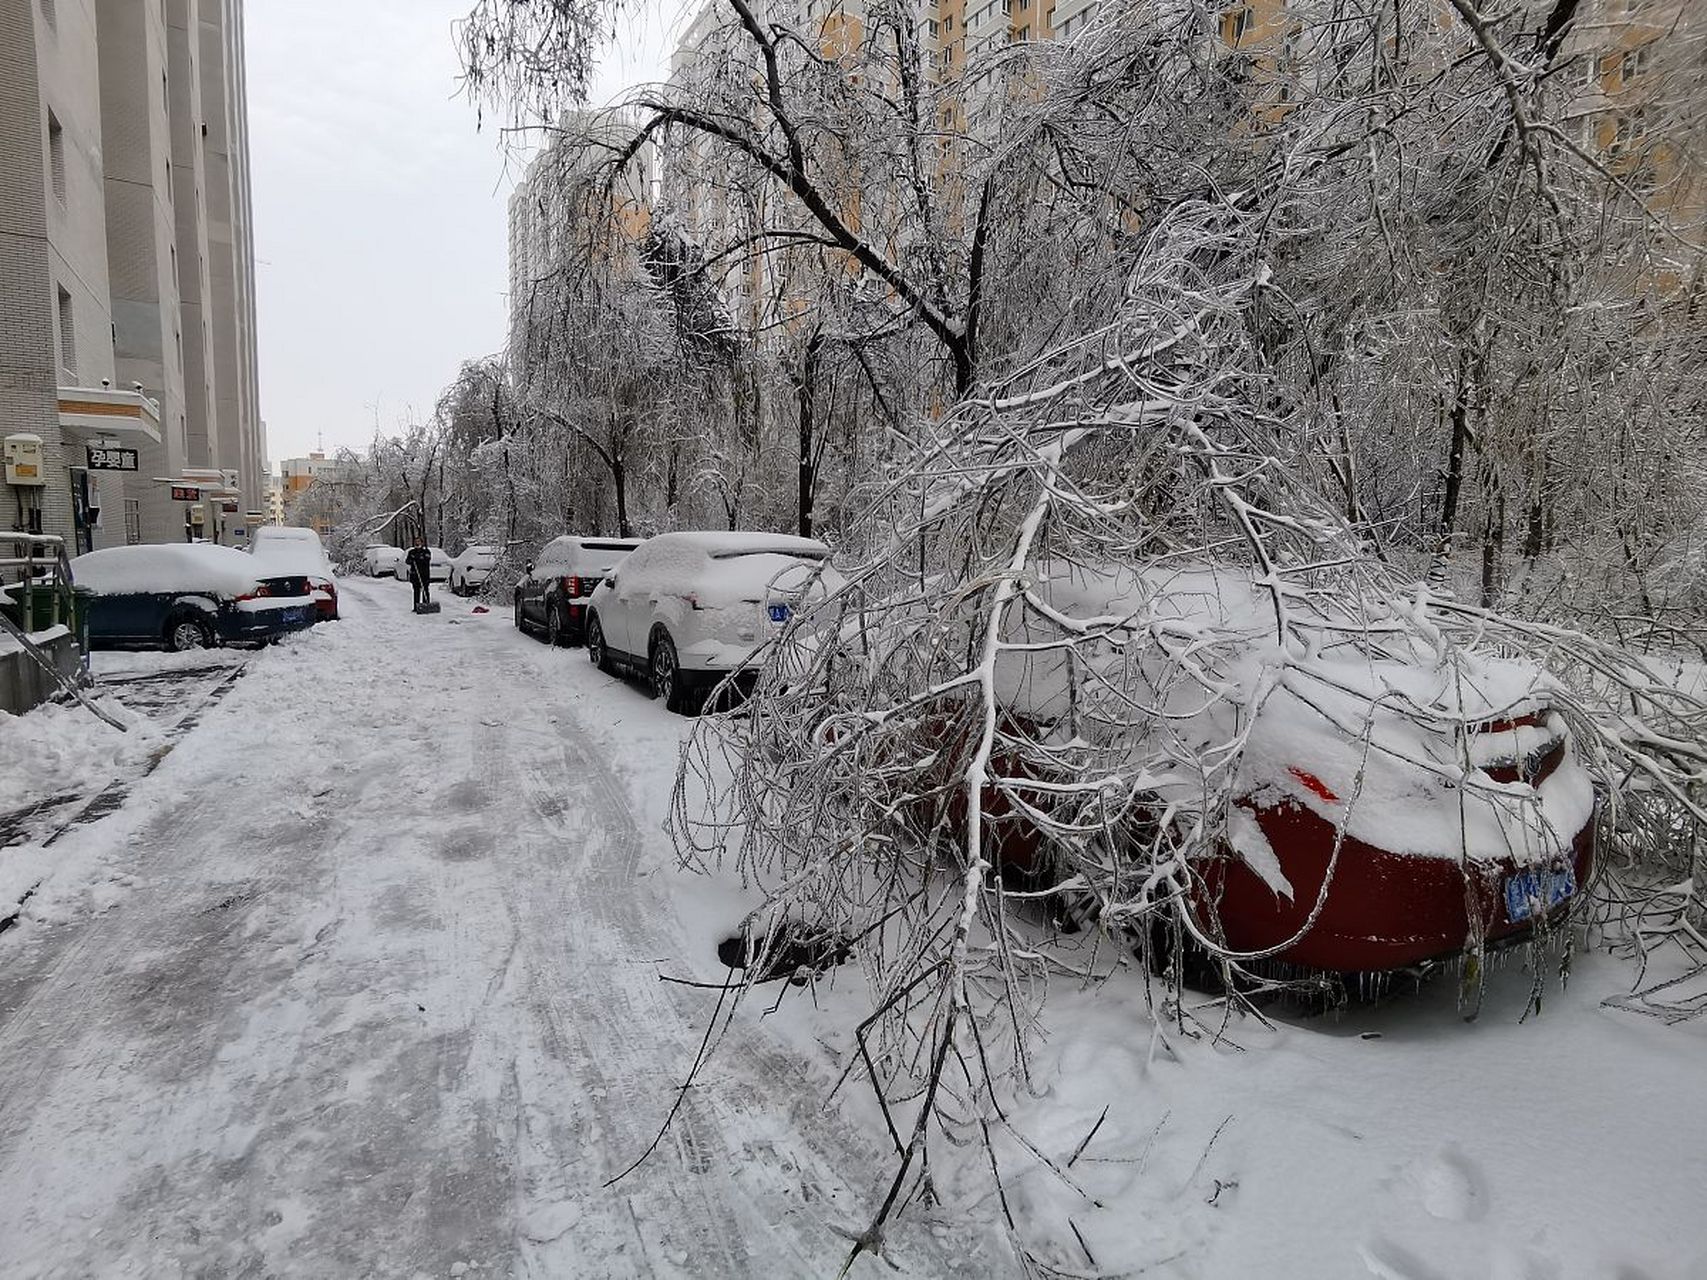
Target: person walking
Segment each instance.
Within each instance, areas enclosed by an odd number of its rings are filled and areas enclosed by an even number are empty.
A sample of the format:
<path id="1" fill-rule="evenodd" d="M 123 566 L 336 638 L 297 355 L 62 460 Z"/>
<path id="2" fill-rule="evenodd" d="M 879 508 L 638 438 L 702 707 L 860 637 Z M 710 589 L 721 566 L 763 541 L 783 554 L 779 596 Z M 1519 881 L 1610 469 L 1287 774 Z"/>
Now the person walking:
<path id="1" fill-rule="evenodd" d="M 431 555 L 423 536 L 417 535 L 405 556 L 406 573 L 413 589 L 413 607 L 417 609 L 430 601 L 429 591 Z"/>

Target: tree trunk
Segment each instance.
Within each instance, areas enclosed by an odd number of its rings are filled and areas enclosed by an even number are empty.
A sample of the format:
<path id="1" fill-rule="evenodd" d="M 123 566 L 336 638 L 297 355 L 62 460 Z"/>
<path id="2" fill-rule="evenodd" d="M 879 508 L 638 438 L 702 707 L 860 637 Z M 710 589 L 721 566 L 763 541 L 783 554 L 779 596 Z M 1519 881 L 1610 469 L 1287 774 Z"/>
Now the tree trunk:
<path id="1" fill-rule="evenodd" d="M 626 483 L 626 470 L 621 456 L 613 456 L 610 469 L 612 474 L 618 527 L 618 536 L 624 538 L 632 537 L 627 504 Z"/>
<path id="2" fill-rule="evenodd" d="M 814 333 L 807 343 L 796 382 L 798 453 L 797 525 L 800 536 L 811 537 L 813 533 L 813 506 L 817 479 L 816 475 L 815 404 L 817 376 L 823 339 L 821 331 Z"/>
<path id="3" fill-rule="evenodd" d="M 1503 489 L 1496 476 L 1491 482 L 1492 494 L 1485 523 L 1482 550 L 1481 604 L 1485 608 L 1495 608 L 1501 590 L 1504 546 L 1505 504 Z"/>
<path id="4" fill-rule="evenodd" d="M 1456 529 L 1464 469 L 1464 458 L 1470 435 L 1468 373 L 1469 353 L 1467 348 L 1461 348 L 1452 402 L 1449 411 L 1451 431 L 1438 524 L 1434 561 L 1430 573 L 1431 578 L 1444 576 L 1452 550 L 1452 542 Z"/>

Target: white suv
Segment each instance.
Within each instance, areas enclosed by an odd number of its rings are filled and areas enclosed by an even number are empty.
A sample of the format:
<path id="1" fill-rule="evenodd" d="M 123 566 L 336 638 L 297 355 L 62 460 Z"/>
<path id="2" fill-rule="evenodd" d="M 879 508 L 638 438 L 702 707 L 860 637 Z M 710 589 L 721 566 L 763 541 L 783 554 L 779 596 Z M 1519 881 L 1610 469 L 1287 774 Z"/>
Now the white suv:
<path id="1" fill-rule="evenodd" d="M 608 673 L 623 667 L 649 679 L 654 694 L 671 710 L 688 715 L 698 710 L 708 690 L 730 673 L 754 669 L 764 648 L 805 601 L 821 599 L 841 582 L 829 564 L 830 548 L 814 539 L 756 533 L 689 532 L 664 534 L 641 543 L 594 591 L 587 607 L 586 641 L 591 661 Z"/>

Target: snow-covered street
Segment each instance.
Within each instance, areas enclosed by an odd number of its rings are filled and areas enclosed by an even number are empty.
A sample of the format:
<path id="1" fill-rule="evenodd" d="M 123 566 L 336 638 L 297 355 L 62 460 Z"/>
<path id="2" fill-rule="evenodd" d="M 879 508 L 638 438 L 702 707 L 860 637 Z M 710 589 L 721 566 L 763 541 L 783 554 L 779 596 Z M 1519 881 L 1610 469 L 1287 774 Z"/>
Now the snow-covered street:
<path id="1" fill-rule="evenodd" d="M 820 1106 L 825 1080 L 761 1032 L 729 1039 L 652 1159 L 613 1187 L 605 1186 L 649 1146 L 697 1052 L 711 1004 L 705 992 L 659 981 L 661 972 L 716 977 L 714 956 L 694 957 L 662 881 L 674 868 L 647 791 L 626 789 L 611 735 L 647 749 L 641 778 L 667 771 L 684 723 L 566 654 L 516 634 L 504 613 L 477 615 L 448 598 L 441 618 L 410 617 L 402 584 L 362 582 L 346 592 L 347 620 L 253 657 L 249 671 L 112 816 L 66 835 L 24 922 L 0 940 L 0 1273 L 18 1275 L 815 1275 L 833 1271 L 884 1172 L 872 1142 Z M 898 1236 L 894 1258 L 910 1274 L 998 1274 L 1003 1263 L 975 1238 L 941 1239 L 918 1223 Z"/>
<path id="2" fill-rule="evenodd" d="M 361 578 L 345 584 L 345 619 L 252 655 L 97 655 L 97 667 L 152 718 L 146 756 L 114 754 L 119 802 L 43 845 L 39 829 L 0 851 L 0 908 L 35 888 L 0 951 L 0 1275 L 832 1276 L 874 1211 L 895 1165 L 869 1097 L 856 1080 L 829 1101 L 865 992 L 852 965 L 818 984 L 746 1001 L 651 1159 L 611 1186 L 657 1135 L 716 1009 L 716 991 L 660 979 L 724 980 L 713 946 L 752 903 L 731 880 L 679 871 L 662 824 L 685 720 L 589 666 L 582 651 L 555 651 L 448 596 L 439 618 L 411 617 L 403 585 Z M 1540 1018 L 1519 1023 L 1529 984 L 1517 961 L 1495 975 L 1479 1022 L 1459 1019 L 1449 980 L 1387 1005 L 1320 1019 L 1236 1020 L 1219 1043 L 1153 1025 L 1135 974 L 1053 997 L 1033 1059 L 1034 1092 L 1013 1102 L 1011 1135 L 996 1135 L 1006 1199 L 998 1204 L 976 1146 L 932 1168 L 940 1204 L 911 1203 L 890 1233 L 888 1262 L 862 1258 L 855 1275 L 1018 1275 L 1002 1223 L 1065 1274 L 1433 1280 L 1698 1280 L 1707 1273 L 1707 1230 L 1695 1209 L 1707 1173 L 1704 1033 L 1601 1006 L 1630 982 L 1624 963 L 1590 953 Z M 180 735 L 160 728 L 189 707 L 200 722 Z M 228 685 L 208 659 L 244 670 Z"/>

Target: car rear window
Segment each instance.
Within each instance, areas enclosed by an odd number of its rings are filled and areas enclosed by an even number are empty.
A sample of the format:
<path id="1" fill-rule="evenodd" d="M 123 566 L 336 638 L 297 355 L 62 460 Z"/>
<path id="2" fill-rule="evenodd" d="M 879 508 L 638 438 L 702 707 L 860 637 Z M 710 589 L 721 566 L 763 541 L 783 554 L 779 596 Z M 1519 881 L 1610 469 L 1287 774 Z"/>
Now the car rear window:
<path id="1" fill-rule="evenodd" d="M 588 551 L 611 552 L 625 553 L 634 550 L 636 544 L 617 542 L 597 542 L 589 541 L 582 544 L 583 548 Z"/>

